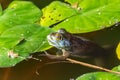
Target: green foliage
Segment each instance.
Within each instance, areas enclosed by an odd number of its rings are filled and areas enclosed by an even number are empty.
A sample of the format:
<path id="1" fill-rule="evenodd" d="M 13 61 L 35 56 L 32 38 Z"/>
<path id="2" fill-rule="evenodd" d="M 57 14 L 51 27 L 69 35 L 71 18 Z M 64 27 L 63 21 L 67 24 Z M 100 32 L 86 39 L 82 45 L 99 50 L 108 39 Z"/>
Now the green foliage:
<path id="1" fill-rule="evenodd" d="M 82 33 L 94 31 L 109 27 L 114 24 L 120 21 L 120 15 L 119 17 L 120 7 L 120 1 L 118 0 L 106 0 L 108 1 L 102 0 L 98 0 L 100 1 L 94 0 L 64 0 L 70 4 L 58 1 L 54 1 L 49 5 L 43 8 L 42 11 L 31 2 L 27 1 L 14 1 L 10 4 L 6 10 L 2 11 L 1 5 L 0 8 L 0 67 L 4 67 L 13 66 L 27 57 L 32 53 L 46 50 L 46 49 L 50 48 L 50 47 L 46 41 L 46 36 L 53 30 L 57 30 L 61 28 L 66 28 L 69 32 L 74 33 Z M 51 29 L 47 26 L 54 26 Z M 46 26 L 48 27 L 43 27 L 41 26 Z"/>
<path id="2" fill-rule="evenodd" d="M 45 49 L 49 48 L 49 46 L 47 43 L 44 47 L 44 45 L 46 42 L 46 37 L 51 31 L 51 30 L 47 28 L 41 27 L 39 25 L 33 24 L 26 24 L 22 25 L 19 25 L 12 28 L 8 29 L 5 31 L 3 33 L 0 37 L 0 44 L 1 42 L 0 47 L 1 47 L 0 52 L 0 67 L 5 67 L 12 66 L 29 56 L 31 53 L 45 50 Z M 12 51 L 13 57 L 13 58 L 9 56 L 11 51 Z M 15 54 L 19 55 L 16 57 L 14 57 L 14 53 Z"/>
<path id="3" fill-rule="evenodd" d="M 75 15 L 77 12 L 76 10 L 72 8 L 68 5 L 62 2 L 58 1 L 55 1 L 53 2 L 48 6 L 44 8 L 43 8 L 42 12 L 43 10 L 43 15 L 41 19 L 40 24 L 43 26 L 49 26 L 54 24 L 58 22 L 67 18 L 68 17 Z"/>
<path id="4" fill-rule="evenodd" d="M 78 4 L 78 8 L 74 8 L 72 5 L 71 6 L 66 4 L 67 5 L 66 8 L 68 8 L 69 9 L 69 11 L 66 11 L 63 9 L 63 6 L 60 7 L 55 7 L 59 5 L 58 3 L 61 3 L 61 2 L 53 2 L 52 3 L 43 9 L 43 19 L 41 19 L 41 25 L 50 26 L 56 23 L 49 23 L 50 22 L 54 21 L 55 22 L 57 23 L 57 21 L 56 20 L 58 20 L 58 22 L 61 22 L 53 26 L 55 28 L 53 28 L 54 30 L 58 30 L 59 28 L 64 28 L 67 29 L 69 32 L 72 32 L 72 33 L 85 33 L 85 32 L 91 32 L 92 31 L 100 30 L 100 29 L 106 28 L 106 27 L 110 27 L 112 25 L 120 21 L 119 11 L 120 11 L 120 4 L 119 4 L 120 2 L 119 0 L 114 1 L 114 0 L 107 0 L 106 2 L 105 0 L 100 0 L 100 1 L 97 1 L 97 0 L 83 0 Z M 58 16 L 58 14 L 64 15 L 63 14 L 68 14 L 69 16 L 64 16 L 64 18 L 58 19 L 59 16 Z M 76 13 L 74 11 L 71 11 L 71 9 L 77 10 Z M 61 11 L 64 11 L 64 13 L 61 13 Z M 53 11 L 54 8 L 56 9 Z M 53 6 L 53 3 L 55 6 Z M 65 3 L 63 3 L 65 5 Z M 49 23 L 48 25 L 47 23 Z M 52 11 L 52 12 L 49 12 Z M 50 15 L 50 18 L 49 18 Z"/>
<path id="5" fill-rule="evenodd" d="M 0 16 L 2 13 L 2 8 L 0 4 Z"/>
<path id="6" fill-rule="evenodd" d="M 39 25 L 35 24 L 40 18 L 42 14 L 39 8 L 36 7 L 33 3 L 26 1 L 15 1 L 11 3 L 5 11 L 2 12 L 5 13 L 0 16 L 0 49 L 0 67 L 8 67 L 13 66 L 19 62 L 25 59 L 26 58 L 32 53 L 45 50 L 50 47 L 46 41 L 46 37 L 51 31 L 51 29 L 42 27 Z"/>
<path id="7" fill-rule="evenodd" d="M 120 80 L 120 76 L 115 74 L 104 72 L 94 72 L 92 73 L 88 73 L 81 76 L 76 79 L 77 80 Z"/>
<path id="8" fill-rule="evenodd" d="M 5 31 L 5 30 L 15 26 L 18 25 L 24 24 L 27 23 L 25 24 L 29 23 L 33 23 L 37 21 L 38 21 L 42 14 L 39 8 L 36 7 L 33 3 L 25 1 L 13 1 L 8 7 L 4 12 L 3 10 L 3 13 L 0 17 L 0 34 Z"/>
<path id="9" fill-rule="evenodd" d="M 116 71 L 120 72 L 120 65 L 117 66 L 112 69 L 114 71 Z"/>

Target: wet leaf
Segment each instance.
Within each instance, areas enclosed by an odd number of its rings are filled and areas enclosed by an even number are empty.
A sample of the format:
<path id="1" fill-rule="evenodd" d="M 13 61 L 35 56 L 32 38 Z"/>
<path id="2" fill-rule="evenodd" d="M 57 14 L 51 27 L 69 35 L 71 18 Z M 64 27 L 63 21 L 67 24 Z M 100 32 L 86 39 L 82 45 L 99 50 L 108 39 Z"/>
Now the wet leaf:
<path id="1" fill-rule="evenodd" d="M 120 43 L 119 43 L 116 49 L 116 51 L 118 59 L 120 59 Z"/>
<path id="2" fill-rule="evenodd" d="M 73 5 L 68 5 L 65 3 L 61 3 L 65 5 L 63 5 L 57 4 L 62 2 L 52 2 L 50 5 L 43 9 L 43 15 L 45 15 L 41 18 L 44 18 L 41 20 L 41 24 L 46 26 L 50 26 L 54 24 L 53 29 L 56 30 L 61 29 L 59 28 L 64 28 L 68 31 L 72 33 L 83 33 L 99 30 L 109 27 L 114 24 L 119 22 L 120 20 L 120 14 L 119 16 L 120 10 L 120 0 L 115 0 L 117 1 L 111 0 L 106 0 L 108 1 L 102 0 L 99 1 L 95 0 L 83 0 L 79 2 L 78 6 L 80 10 L 75 10 L 77 9 L 73 8 Z M 67 5 L 67 9 L 71 10 L 69 11 L 65 11 L 63 7 L 64 6 Z M 61 17 L 59 18 L 58 14 L 61 14 L 65 16 L 61 18 Z M 55 6 L 52 5 L 54 4 Z M 60 21 L 55 21 L 58 20 Z M 55 11 L 54 9 L 55 7 Z M 52 10 L 52 14 L 51 12 Z M 57 7 L 58 6 L 60 7 Z"/>
<path id="3" fill-rule="evenodd" d="M 40 24 L 43 26 L 50 26 L 58 22 L 60 22 L 60 21 L 65 19 L 71 16 L 72 16 L 77 13 L 77 11 L 68 5 L 62 2 L 58 1 L 53 1 L 51 4 L 46 7 L 42 9 L 43 13 L 43 15 L 41 19 Z"/>
<path id="4" fill-rule="evenodd" d="M 119 80 L 120 78 L 120 76 L 115 74 L 104 72 L 95 72 L 91 73 L 88 73 L 81 76 L 76 79 L 77 80 Z"/>
<path id="5" fill-rule="evenodd" d="M 0 48 L 5 47 L 5 48 L 9 48 L 10 49 L 15 47 L 13 46 L 16 46 L 22 39 L 23 38 L 19 38 L 13 37 L 15 38 L 9 37 L 0 37 Z"/>
<path id="6" fill-rule="evenodd" d="M 15 57 L 13 56 L 8 55 L 10 54 L 16 54 L 17 55 L 18 53 L 13 52 L 12 49 L 8 49 L 8 48 L 1 47 L 0 50 L 0 67 L 8 67 L 15 66 L 15 64 L 25 59 L 24 57 L 16 56 Z"/>
<path id="7" fill-rule="evenodd" d="M 0 17 L 0 34 L 3 32 L 7 29 L 13 27 L 17 25 L 19 25 L 27 23 L 36 23 L 34 22 L 38 21 L 42 14 L 41 13 L 40 9 L 35 6 L 32 2 L 26 1 L 13 1 L 8 7 L 7 9 L 3 11 L 3 13 Z"/>
<path id="8" fill-rule="evenodd" d="M 52 30 L 48 28 L 42 27 L 38 26 L 40 25 L 34 24 L 25 24 L 21 25 L 15 26 L 9 29 L 8 29 L 5 31 L 3 33 L 0 37 L 0 67 L 8 67 L 13 66 L 21 61 L 25 59 L 32 53 L 45 50 L 49 48 L 51 46 L 47 44 L 46 37 Z"/>
<path id="9" fill-rule="evenodd" d="M 2 6 L 0 4 L 0 16 L 2 13 Z"/>

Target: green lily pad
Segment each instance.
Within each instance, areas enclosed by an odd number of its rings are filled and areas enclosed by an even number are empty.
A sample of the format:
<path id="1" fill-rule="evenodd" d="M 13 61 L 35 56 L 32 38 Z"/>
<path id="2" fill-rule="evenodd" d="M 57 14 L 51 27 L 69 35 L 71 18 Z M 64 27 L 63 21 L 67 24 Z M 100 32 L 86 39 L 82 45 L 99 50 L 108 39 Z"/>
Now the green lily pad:
<path id="1" fill-rule="evenodd" d="M 88 0 L 86 0 L 86 1 L 84 0 L 83 3 L 81 2 L 82 5 L 81 6 L 82 8 L 81 8 L 82 9 L 79 14 L 76 14 L 76 16 L 74 16 L 63 21 L 64 21 L 54 27 L 55 30 L 57 30 L 62 27 L 63 28 L 67 29 L 69 31 L 73 33 L 86 33 L 86 32 L 96 31 L 97 30 L 103 29 L 103 28 L 110 27 L 112 25 L 119 22 L 120 21 L 120 15 L 119 15 L 119 12 L 120 12 L 120 4 L 119 3 L 120 3 L 120 1 L 118 2 L 117 1 L 114 1 L 114 0 L 107 2 L 105 0 L 101 0 L 101 4 L 96 4 L 96 3 L 100 3 L 98 1 L 95 0 L 93 2 L 90 2 L 91 0 L 88 1 Z M 85 4 L 84 1 L 86 2 Z M 106 2 L 105 4 L 104 2 Z M 90 7 L 90 5 L 92 6 Z M 84 3 L 84 5 L 83 4 Z M 91 3 L 93 3 L 91 4 Z M 87 5 L 89 5 L 87 6 Z M 113 1 L 113 2 L 112 2 Z M 103 4 L 104 3 L 104 4 Z M 86 6 L 85 5 L 86 5 Z M 84 6 L 84 7 L 83 7 Z"/>
<path id="2" fill-rule="evenodd" d="M 77 80 L 120 80 L 120 76 L 115 74 L 104 72 L 94 72 L 92 73 L 88 73 L 81 76 L 76 79 Z"/>
<path id="3" fill-rule="evenodd" d="M 112 69 L 114 71 L 116 71 L 120 72 L 120 65 L 117 66 Z"/>
<path id="4" fill-rule="evenodd" d="M 49 48 L 50 46 L 47 42 L 46 37 L 52 30 L 48 28 L 43 28 L 45 27 L 41 28 L 43 27 L 39 27 L 39 25 L 37 26 L 32 26 L 37 28 L 35 29 L 37 30 L 33 30 L 33 33 L 29 33 L 28 35 L 30 35 L 21 42 L 21 43 L 16 46 L 14 50 L 17 52 L 24 53 L 30 53 L 28 54 L 36 52 L 43 51 Z M 24 34 L 23 35 L 24 37 Z"/>
<path id="5" fill-rule="evenodd" d="M 77 13 L 77 11 L 68 5 L 62 2 L 58 1 L 53 1 L 51 4 L 46 7 L 42 9 L 43 13 L 43 15 L 41 19 L 40 24 L 43 26 L 50 26 L 65 19 L 72 16 Z"/>
<path id="6" fill-rule="evenodd" d="M 22 41 L 22 38 L 17 38 L 5 37 L 0 37 L 0 48 L 5 47 L 5 48 L 9 48 L 9 49 L 14 47 L 15 46 L 21 41 Z"/>
<path id="7" fill-rule="evenodd" d="M 99 0 L 101 1 L 93 0 L 78 0 L 78 2 L 79 2 L 78 6 L 80 10 L 75 10 L 77 9 L 72 7 L 75 5 L 68 5 L 65 3 L 61 3 L 64 5 L 60 5 L 61 2 L 57 1 L 58 2 L 53 2 L 48 6 L 45 8 L 43 8 L 43 16 L 41 20 L 41 25 L 46 26 L 50 26 L 52 25 L 54 30 L 57 30 L 61 28 L 65 28 L 68 31 L 72 33 L 84 33 L 93 31 L 100 30 L 104 28 L 110 27 L 110 26 L 115 24 L 119 22 L 120 20 L 120 14 L 119 16 L 120 10 L 120 0 Z M 74 3 L 74 1 L 73 2 L 70 0 L 71 2 L 69 3 Z M 59 14 L 62 14 L 62 16 L 59 16 Z M 68 10 L 63 10 L 65 9 L 70 9 Z M 76 2 L 77 0 L 75 0 Z"/>
<path id="8" fill-rule="evenodd" d="M 0 15 L 0 67 L 8 67 L 16 65 L 16 64 L 25 59 L 32 53 L 45 50 L 51 47 L 47 42 L 46 39 L 46 37 L 52 30 L 48 28 L 42 27 L 35 22 L 38 22 L 42 14 L 39 8 L 36 7 L 32 2 L 26 1 L 13 1 L 8 7 L 7 9 L 3 11 L 3 14 Z M 0 7 L 0 12 L 2 12 L 2 9 Z"/>
<path id="9" fill-rule="evenodd" d="M 2 13 L 2 6 L 0 4 L 0 16 Z"/>
<path id="10" fill-rule="evenodd" d="M 3 13 L 0 17 L 0 34 L 3 32 L 7 29 L 15 26 L 18 25 L 30 23 L 34 23 L 38 21 L 42 14 L 41 13 L 40 9 L 35 6 L 32 2 L 26 1 L 13 1 L 8 7 L 7 9 L 3 11 Z"/>
<path id="11" fill-rule="evenodd" d="M 12 54 L 13 50 L 12 49 L 22 40 L 21 38 L 0 37 L 0 67 L 9 67 L 9 66 L 14 66 L 17 62 L 19 62 L 25 58 L 17 57 L 17 58 L 14 58 L 14 53 Z M 19 54 L 15 53 L 16 54 L 16 56 Z M 13 56 L 12 56 L 13 55 Z"/>
<path id="12" fill-rule="evenodd" d="M 47 43 L 46 38 L 46 37 L 52 30 L 48 28 L 42 27 L 38 26 L 40 25 L 34 24 L 23 24 L 25 25 L 20 25 L 12 27 L 13 28 L 8 29 L 1 34 L 0 39 L 0 44 L 1 42 L 0 47 L 0 67 L 8 67 L 13 66 L 26 58 L 32 53 L 45 50 L 49 48 L 51 46 Z"/>
<path id="13" fill-rule="evenodd" d="M 0 49 L 0 67 L 9 67 L 14 66 L 19 62 L 25 59 L 25 57 L 15 56 L 15 53 L 17 55 L 19 54 L 12 51 L 14 50 L 2 47 Z"/>

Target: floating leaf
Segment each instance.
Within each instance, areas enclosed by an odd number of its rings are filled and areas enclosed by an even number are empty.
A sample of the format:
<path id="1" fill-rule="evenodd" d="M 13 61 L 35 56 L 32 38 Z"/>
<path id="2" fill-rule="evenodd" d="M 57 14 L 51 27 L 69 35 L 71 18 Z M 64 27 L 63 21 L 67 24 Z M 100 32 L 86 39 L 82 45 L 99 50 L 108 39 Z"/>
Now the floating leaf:
<path id="1" fill-rule="evenodd" d="M 41 21 L 41 24 L 46 26 L 50 26 L 54 24 L 53 29 L 56 30 L 61 29 L 59 28 L 64 28 L 70 32 L 73 33 L 84 33 L 98 30 L 109 27 L 114 24 L 119 22 L 120 20 L 120 14 L 119 16 L 120 12 L 120 0 L 98 0 L 100 1 L 94 0 L 82 0 L 78 5 L 80 8 L 81 9 L 77 11 L 75 8 L 71 8 L 73 7 L 64 3 L 61 4 L 65 4 L 60 6 L 59 6 L 58 1 L 56 2 L 52 2 L 49 6 L 48 5 L 46 10 L 46 7 L 44 12 L 43 10 L 43 15 L 45 15 Z M 73 9 L 70 11 L 65 11 L 63 7 L 65 5 L 67 5 L 68 9 Z M 60 18 L 60 20 L 58 14 L 61 14 L 61 11 L 64 16 L 64 18 Z M 56 7 L 51 6 L 54 4 L 55 6 Z M 55 20 L 59 20 L 58 22 Z M 52 12 L 52 13 L 50 12 L 51 10 Z M 63 14 L 68 14 L 66 15 Z M 55 7 L 55 11 L 54 10 Z M 58 6 L 60 7 L 57 7 Z"/>
<path id="2" fill-rule="evenodd" d="M 18 25 L 29 23 L 34 23 L 39 20 L 40 16 L 41 18 L 41 13 L 40 9 L 35 6 L 32 2 L 26 1 L 13 1 L 8 7 L 4 12 L 3 10 L 3 13 L 0 17 L 0 34 L 7 29 L 15 26 Z"/>
<path id="3" fill-rule="evenodd" d="M 61 23 L 55 26 L 54 29 L 56 30 L 57 28 L 57 30 L 62 27 L 62 28 L 66 28 L 69 31 L 75 33 L 82 33 L 94 31 L 99 30 L 104 28 L 109 27 L 114 24 L 120 21 L 120 14 L 119 16 L 120 10 L 120 4 L 119 4 L 120 2 L 116 2 L 116 1 L 104 3 L 105 1 L 106 0 L 101 0 L 101 4 L 99 3 L 97 2 L 99 1 L 94 0 L 94 2 L 93 0 L 94 4 L 90 2 L 91 0 L 88 1 L 88 0 L 87 1 L 89 2 L 86 2 L 86 5 L 90 5 L 93 7 L 85 6 L 85 11 L 83 7 L 83 11 L 82 9 L 81 12 L 75 16 L 72 17 L 67 19 Z M 96 4 L 97 3 L 99 4 Z M 103 3 L 105 4 L 102 4 Z"/>
<path id="4" fill-rule="evenodd" d="M 9 52 L 10 53 L 11 53 L 13 48 L 22 40 L 21 38 L 17 38 L 5 37 L 0 37 L 0 67 L 6 67 L 13 66 L 18 62 L 24 59 L 19 57 L 17 58 L 10 58 Z"/>
<path id="5" fill-rule="evenodd" d="M 0 67 L 6 67 L 15 66 L 15 64 L 23 60 L 24 59 L 26 59 L 24 57 L 16 56 L 14 56 L 16 57 L 12 56 L 12 54 L 14 54 L 18 55 L 18 53 L 13 52 L 13 50 L 7 48 L 1 47 L 0 50 Z M 11 57 L 10 55 L 11 54 Z"/>
<path id="6" fill-rule="evenodd" d="M 0 37 L 0 48 L 4 47 L 7 48 L 11 49 L 12 48 L 18 44 L 22 39 L 23 38 L 18 38 L 6 37 Z"/>
<path id="7" fill-rule="evenodd" d="M 88 73 L 81 76 L 76 79 L 77 80 L 120 80 L 120 76 L 115 74 L 104 72 L 94 72 L 92 73 Z"/>
<path id="8" fill-rule="evenodd" d="M 41 19 L 40 24 L 43 26 L 50 26 L 56 23 L 69 17 L 72 16 L 77 13 L 77 11 L 68 5 L 62 2 L 58 1 L 53 1 L 50 5 L 44 8 L 43 8 L 42 12 L 43 10 L 43 15 Z"/>
<path id="9" fill-rule="evenodd" d="M 0 4 L 0 16 L 2 13 L 2 8 Z"/>
<path id="10" fill-rule="evenodd" d="M 119 60 L 120 58 L 120 43 L 119 43 L 116 50 L 117 56 Z"/>
<path id="11" fill-rule="evenodd" d="M 45 50 L 51 46 L 49 45 L 48 45 L 46 41 L 46 37 L 51 31 L 51 29 L 43 27 L 38 26 L 40 25 L 32 24 L 25 24 L 21 25 L 15 26 L 9 29 L 8 29 L 1 34 L 0 39 L 0 44 L 1 42 L 0 47 L 0 67 L 8 67 L 13 66 L 23 60 L 27 57 L 32 53 Z"/>

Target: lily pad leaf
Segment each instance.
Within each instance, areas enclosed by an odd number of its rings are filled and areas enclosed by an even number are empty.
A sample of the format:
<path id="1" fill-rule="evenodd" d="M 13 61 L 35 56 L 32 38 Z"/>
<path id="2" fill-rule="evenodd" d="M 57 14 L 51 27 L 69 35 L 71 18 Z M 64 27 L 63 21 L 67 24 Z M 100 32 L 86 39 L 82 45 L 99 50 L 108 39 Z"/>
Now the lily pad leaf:
<path id="1" fill-rule="evenodd" d="M 15 47 L 13 46 L 16 46 L 21 40 L 22 42 L 22 38 L 17 38 L 5 37 L 0 37 L 0 48 L 4 47 L 7 48 L 11 49 Z"/>
<path id="2" fill-rule="evenodd" d="M 0 4 L 0 16 L 2 13 L 2 6 Z"/>
<path id="3" fill-rule="evenodd" d="M 69 5 L 65 3 L 62 3 L 58 1 L 57 2 L 53 2 L 48 6 L 45 8 L 43 8 L 43 16 L 41 20 L 40 24 L 44 26 L 52 26 L 54 30 L 57 30 L 61 28 L 65 28 L 67 30 L 72 33 L 84 33 L 99 30 L 109 27 L 119 22 L 120 20 L 120 4 L 120 0 L 115 0 L 117 1 L 111 0 L 99 0 L 101 1 L 93 0 L 74 0 L 76 1 L 78 2 L 78 6 L 80 10 L 76 10 L 76 8 L 74 8 L 74 5 Z M 74 3 L 74 1 L 73 2 L 71 1 L 70 3 Z M 61 14 L 61 16 L 58 15 Z M 62 4 L 64 5 L 61 5 Z"/>
<path id="4" fill-rule="evenodd" d="M 4 31 L 0 37 L 1 37 L 0 39 L 0 43 L 3 43 L 0 46 L 1 47 L 0 50 L 0 67 L 8 67 L 13 66 L 21 61 L 25 59 L 32 53 L 42 51 L 47 49 L 51 47 L 47 42 L 46 39 L 46 37 L 52 30 L 48 28 L 42 27 L 36 24 L 22 24 L 24 25 L 19 25 L 6 30 L 7 31 Z M 5 37 L 5 41 L 3 40 Z"/>
<path id="5" fill-rule="evenodd" d="M 77 13 L 77 10 L 74 9 L 70 6 L 69 5 L 59 1 L 53 1 L 51 4 L 46 7 L 42 9 L 43 13 L 43 15 L 41 19 L 40 24 L 43 26 L 50 26 L 65 19 L 74 15 Z"/>
<path id="6" fill-rule="evenodd" d="M 58 30 L 60 28 L 64 28 L 68 30 L 69 32 L 76 33 L 84 33 L 98 30 L 108 27 L 109 27 L 114 24 L 119 22 L 120 20 L 120 14 L 119 16 L 120 10 L 120 1 L 116 1 L 112 0 L 107 2 L 104 0 L 99 0 L 102 2 L 100 3 L 99 3 L 95 0 L 83 0 L 83 2 L 83 3 L 82 2 L 81 1 L 81 6 L 83 7 L 83 5 L 84 2 L 84 5 L 86 5 L 85 8 L 80 8 L 82 9 L 81 10 L 79 14 L 76 14 L 76 16 L 71 17 L 65 20 L 59 24 L 54 27 L 55 30 Z M 93 7 L 88 6 L 90 5 Z M 86 1 L 85 4 L 84 1 L 85 1 Z M 93 2 L 90 2 L 91 1 Z M 105 2 L 107 3 L 104 3 Z M 96 4 L 97 3 L 99 4 Z"/>
<path id="7" fill-rule="evenodd" d="M 18 62 L 24 59 L 24 57 L 22 57 L 22 58 L 18 56 L 18 53 L 14 53 L 13 50 L 16 45 L 23 39 L 19 38 L 15 38 L 5 37 L 0 37 L 0 67 L 8 67 L 13 66 Z"/>
<path id="8" fill-rule="evenodd" d="M 117 66 L 112 69 L 114 71 L 116 71 L 120 72 L 120 65 Z"/>
<path id="9" fill-rule="evenodd" d="M 36 52 L 43 51 L 51 47 L 47 42 L 46 37 L 52 30 L 48 28 L 40 27 L 41 28 L 36 28 L 35 32 L 33 33 L 32 34 L 32 35 L 26 38 L 25 39 L 24 41 L 19 44 L 15 47 L 15 51 L 19 53 L 30 53 L 28 54 Z M 39 27 L 38 25 L 37 27 Z"/>
<path id="10" fill-rule="evenodd" d="M 14 52 L 12 49 L 4 48 L 6 47 L 1 47 L 0 50 L 0 67 L 9 67 L 14 66 L 19 62 L 25 59 L 25 57 L 23 57 L 19 56 L 19 54 Z"/>
<path id="11" fill-rule="evenodd" d="M 116 51 L 118 59 L 120 59 L 120 43 L 119 43 L 116 49 Z"/>
<path id="12" fill-rule="evenodd" d="M 88 73 L 81 76 L 76 79 L 77 80 L 120 80 L 120 76 L 115 74 L 104 72 L 94 72 L 92 73 Z"/>
<path id="13" fill-rule="evenodd" d="M 32 2 L 26 1 L 13 1 L 8 7 L 7 9 L 3 11 L 3 13 L 0 17 L 0 34 L 3 32 L 7 29 L 15 26 L 18 25 L 30 23 L 34 23 L 38 21 L 42 14 L 41 13 L 40 9 L 35 6 Z"/>

